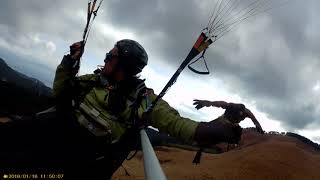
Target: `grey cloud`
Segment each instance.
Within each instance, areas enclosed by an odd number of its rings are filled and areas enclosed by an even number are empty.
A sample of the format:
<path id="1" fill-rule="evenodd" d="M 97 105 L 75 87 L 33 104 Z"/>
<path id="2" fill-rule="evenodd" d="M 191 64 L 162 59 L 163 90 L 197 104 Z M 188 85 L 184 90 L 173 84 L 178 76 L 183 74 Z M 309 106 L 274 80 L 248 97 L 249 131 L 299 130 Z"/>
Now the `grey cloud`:
<path id="1" fill-rule="evenodd" d="M 314 94 L 311 89 L 319 79 L 319 54 L 315 51 L 310 49 L 314 44 L 314 38 L 311 42 L 306 40 L 306 29 L 310 24 L 315 22 L 310 20 L 316 6 L 313 2 L 309 4 L 295 2 L 287 7 L 292 9 L 283 8 L 277 13 L 276 9 L 271 14 L 272 23 L 270 27 L 261 32 L 261 35 L 268 37 L 261 37 L 257 34 L 252 34 L 250 38 L 258 41 L 250 41 L 251 44 L 245 44 L 254 50 L 246 51 L 242 50 L 239 37 L 232 35 L 236 44 L 232 49 L 219 48 L 210 51 L 207 55 L 209 57 L 215 57 L 213 61 L 209 63 L 211 68 L 215 72 L 214 76 L 225 80 L 231 90 L 248 100 L 255 100 L 257 103 L 257 108 L 263 112 L 267 113 L 268 116 L 281 121 L 284 127 L 294 129 L 301 129 L 310 124 L 314 124 L 319 127 L 320 125 L 318 118 L 319 114 L 316 109 L 319 107 L 318 94 Z M 273 47 L 272 41 L 278 40 L 283 39 L 286 47 L 280 47 L 284 50 L 288 49 L 288 51 L 280 51 Z M 250 21 L 246 26 L 259 26 L 259 24 L 253 24 Z M 227 37 L 224 43 L 229 44 Z"/>
<path id="2" fill-rule="evenodd" d="M 11 0 L 1 2 L 0 20 L 0 24 L 8 26 L 13 33 L 17 35 L 20 34 L 26 34 L 30 32 L 44 33 L 52 36 L 59 37 L 64 39 L 68 39 L 71 37 L 77 37 L 81 36 L 79 31 L 73 30 L 83 26 L 84 22 L 76 21 L 76 11 L 83 9 L 82 5 L 86 6 L 86 2 L 80 3 L 76 3 L 79 1 L 66 1 L 62 0 L 52 1 L 47 1 L 33 0 L 27 1 Z"/>
<path id="3" fill-rule="evenodd" d="M 207 56 L 214 60 L 209 63 L 214 73 L 212 77 L 224 79 L 227 84 L 233 92 L 238 94 L 247 99 L 257 101 L 257 108 L 266 113 L 270 117 L 281 121 L 284 126 L 288 128 L 299 129 L 303 128 L 310 124 L 314 123 L 318 126 L 320 126 L 317 116 L 316 108 L 318 104 L 313 102 L 310 97 L 315 95 L 309 92 L 319 76 L 319 64 L 312 61 L 319 58 L 319 54 L 314 50 L 316 41 L 307 37 L 307 29 L 314 21 L 311 16 L 319 16 L 315 7 L 319 7 L 319 2 L 315 1 L 310 1 L 307 3 L 300 1 L 290 2 L 284 6 L 262 15 L 268 17 L 271 21 L 267 28 L 263 29 L 259 28 L 264 26 L 263 22 L 259 22 L 259 16 L 241 26 L 242 31 L 252 31 L 249 29 L 257 27 L 260 31 L 253 34 L 249 37 L 250 43 L 245 44 L 252 48 L 249 52 L 244 50 L 243 46 L 240 42 L 241 34 L 232 32 L 227 36 L 218 41 L 216 46 L 208 51 Z M 111 21 L 120 26 L 133 27 L 137 32 L 146 36 L 152 40 L 153 38 L 146 35 L 150 32 L 155 31 L 161 31 L 166 35 L 162 40 L 150 45 L 155 46 L 160 46 L 161 52 L 166 57 L 165 61 L 172 66 L 176 66 L 181 58 L 185 56 L 192 44 L 198 33 L 202 23 L 206 20 L 200 12 L 200 7 L 196 4 L 192 2 L 186 2 L 181 5 L 182 2 L 168 3 L 165 7 L 165 13 L 158 9 L 161 9 L 158 1 L 140 1 L 140 3 L 131 4 L 113 3 L 113 8 Z M 153 8 L 152 14 L 146 17 L 146 12 Z M 279 45 L 277 41 L 285 43 Z M 308 67 L 313 62 L 314 66 Z M 310 71 L 304 71 L 310 67 Z M 143 8 L 140 4 L 146 5 Z M 306 58 L 310 56 L 315 58 Z"/>
<path id="4" fill-rule="evenodd" d="M 317 142 L 318 142 L 318 145 L 320 141 L 320 137 L 313 137 L 313 140 Z"/>
<path id="5" fill-rule="evenodd" d="M 136 32 L 140 37 L 141 35 L 148 45 L 162 52 L 157 53 L 165 57 L 167 61 L 176 62 L 186 55 L 186 51 L 189 51 L 192 46 L 194 41 L 202 27 L 201 23 L 206 23 L 207 20 L 201 20 L 199 16 L 202 12 L 199 8 L 198 3 L 192 0 L 182 1 L 141 0 L 139 1 L 127 1 L 123 3 L 119 1 L 111 1 L 107 9 L 109 17 L 108 18 L 116 27 L 129 28 Z M 158 38 L 153 35 L 159 32 L 163 35 Z"/>
<path id="6" fill-rule="evenodd" d="M 192 105 L 182 104 L 178 106 L 182 108 L 179 109 L 179 112 L 181 116 L 191 118 L 192 120 L 201 121 L 208 121 L 204 115 L 205 114 L 201 112 L 196 110 Z"/>

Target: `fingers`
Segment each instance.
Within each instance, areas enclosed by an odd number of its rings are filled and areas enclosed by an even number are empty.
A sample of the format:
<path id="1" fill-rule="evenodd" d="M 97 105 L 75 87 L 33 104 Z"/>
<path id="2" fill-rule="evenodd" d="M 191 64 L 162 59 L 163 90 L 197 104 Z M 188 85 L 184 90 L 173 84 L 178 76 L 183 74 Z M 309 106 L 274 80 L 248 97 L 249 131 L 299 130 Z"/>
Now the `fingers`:
<path id="1" fill-rule="evenodd" d="M 76 48 L 80 48 L 82 45 L 83 41 L 79 41 L 79 42 L 74 43 L 70 46 Z"/>
<path id="2" fill-rule="evenodd" d="M 195 102 L 192 104 L 196 106 L 194 107 L 198 110 L 202 108 L 204 106 L 201 104 L 201 100 L 194 99 L 193 101 Z"/>
<path id="3" fill-rule="evenodd" d="M 84 45 L 83 42 L 84 41 L 78 41 L 80 42 L 73 43 L 70 47 L 71 50 L 77 51 L 81 51 L 82 50 Z"/>
<path id="4" fill-rule="evenodd" d="M 197 105 L 195 108 L 198 110 L 202 108 L 204 106 L 200 105 Z"/>
<path id="5" fill-rule="evenodd" d="M 211 106 L 211 102 L 206 100 L 202 100 L 194 99 L 193 101 L 195 102 L 192 104 L 197 106 L 195 108 L 199 109 L 205 106 L 207 107 Z"/>
<path id="6" fill-rule="evenodd" d="M 81 57 L 83 53 L 84 49 L 84 45 L 83 41 L 78 41 L 80 42 L 73 43 L 70 47 L 70 54 L 72 59 L 74 59 L 79 60 Z"/>
<path id="7" fill-rule="evenodd" d="M 193 105 L 198 104 L 199 104 L 201 100 L 196 99 L 192 100 L 194 101 Z"/>

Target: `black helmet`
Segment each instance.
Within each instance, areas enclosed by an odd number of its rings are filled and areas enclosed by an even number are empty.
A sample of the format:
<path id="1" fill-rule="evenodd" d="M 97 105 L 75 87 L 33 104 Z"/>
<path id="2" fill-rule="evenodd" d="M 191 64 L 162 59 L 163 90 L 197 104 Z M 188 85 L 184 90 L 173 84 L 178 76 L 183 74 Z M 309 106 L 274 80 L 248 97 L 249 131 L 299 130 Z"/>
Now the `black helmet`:
<path id="1" fill-rule="evenodd" d="M 245 116 L 244 112 L 246 108 L 245 105 L 241 104 L 237 104 L 231 103 L 232 104 L 228 107 L 226 109 L 224 113 L 224 114 L 229 120 L 230 121 L 234 123 L 238 123 L 245 118 Z"/>
<path id="2" fill-rule="evenodd" d="M 133 40 L 128 39 L 125 39 L 118 41 L 115 45 L 116 48 L 117 46 L 120 63 L 126 70 L 130 75 L 135 75 L 141 72 L 143 68 L 147 65 L 148 60 L 148 56 L 144 48 L 137 42 Z"/>

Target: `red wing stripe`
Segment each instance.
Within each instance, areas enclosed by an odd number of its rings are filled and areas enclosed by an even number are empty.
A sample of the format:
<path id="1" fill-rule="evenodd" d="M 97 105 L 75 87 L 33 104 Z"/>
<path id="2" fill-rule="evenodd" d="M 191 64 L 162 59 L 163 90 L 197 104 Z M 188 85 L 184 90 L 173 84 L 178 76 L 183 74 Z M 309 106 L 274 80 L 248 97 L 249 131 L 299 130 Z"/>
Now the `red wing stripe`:
<path id="1" fill-rule="evenodd" d="M 198 48 L 203 42 L 206 38 L 205 34 L 202 32 L 198 38 L 196 42 L 193 47 L 196 49 L 198 49 Z"/>

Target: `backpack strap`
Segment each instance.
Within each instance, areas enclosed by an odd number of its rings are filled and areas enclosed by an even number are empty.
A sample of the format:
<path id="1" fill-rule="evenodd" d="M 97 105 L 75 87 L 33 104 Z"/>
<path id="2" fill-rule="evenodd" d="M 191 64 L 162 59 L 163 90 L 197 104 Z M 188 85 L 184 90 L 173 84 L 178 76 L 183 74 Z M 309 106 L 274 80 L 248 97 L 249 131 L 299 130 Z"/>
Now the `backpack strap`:
<path id="1" fill-rule="evenodd" d="M 76 94 L 76 95 L 73 100 L 73 107 L 78 108 L 79 108 L 80 105 L 85 95 L 91 91 L 94 87 L 101 86 L 101 81 L 99 75 L 95 74 L 95 78 L 91 80 L 86 80 L 78 79 L 78 78 L 74 80 L 74 87 L 73 87 Z M 85 89 L 81 88 L 80 84 L 86 84 L 88 88 Z"/>
<path id="2" fill-rule="evenodd" d="M 131 102 L 130 109 L 131 107 L 130 121 L 131 125 L 135 128 L 141 128 L 143 125 L 139 119 L 140 119 L 138 114 L 138 110 L 146 94 L 146 91 L 147 89 L 145 85 L 144 80 L 143 80 L 136 86 L 136 90 L 133 98 L 134 100 L 135 101 Z M 130 101 L 129 97 L 128 100 Z"/>

